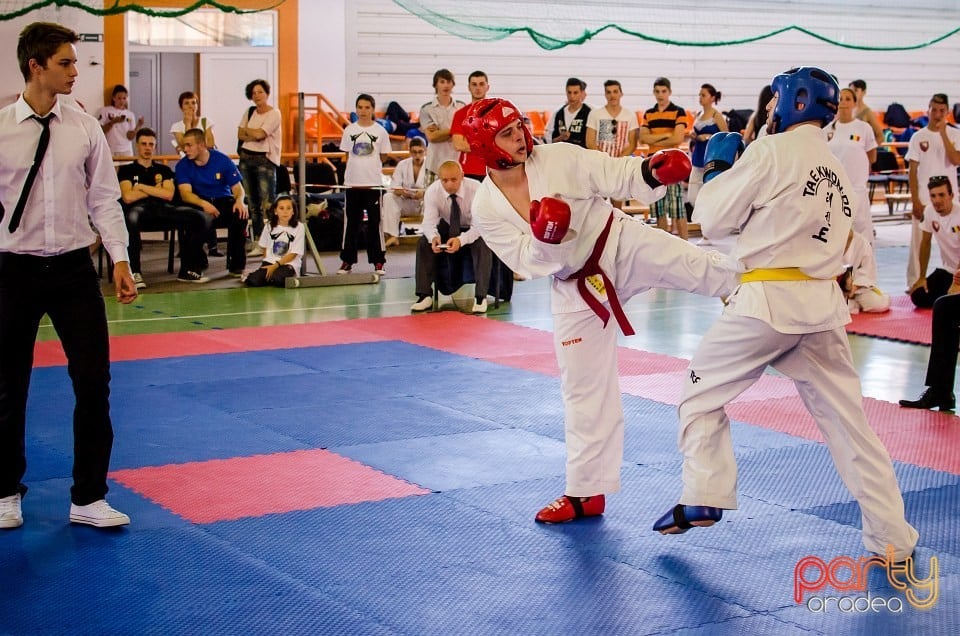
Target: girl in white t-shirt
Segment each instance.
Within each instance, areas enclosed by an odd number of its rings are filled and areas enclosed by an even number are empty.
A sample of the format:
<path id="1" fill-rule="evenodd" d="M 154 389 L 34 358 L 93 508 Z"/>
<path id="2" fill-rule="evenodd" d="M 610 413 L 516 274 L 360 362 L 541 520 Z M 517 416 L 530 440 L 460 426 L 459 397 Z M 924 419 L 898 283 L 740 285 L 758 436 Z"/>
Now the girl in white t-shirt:
<path id="1" fill-rule="evenodd" d="M 823 129 L 829 148 L 843 165 L 853 186 L 856 200 L 853 218 L 853 230 L 865 237 L 872 244 L 874 236 L 868 185 L 868 180 L 872 164 L 876 161 L 877 145 L 873 130 L 868 123 L 855 117 L 857 106 L 856 94 L 848 87 L 840 90 L 837 117 Z"/>
<path id="2" fill-rule="evenodd" d="M 299 222 L 295 203 L 289 195 L 282 195 L 277 197 L 268 212 L 268 221 L 260 237 L 259 244 L 264 250 L 263 262 L 259 268 L 248 275 L 245 282 L 250 287 L 271 286 L 284 287 L 286 278 L 297 275 L 300 268 L 305 245 L 305 225 Z"/>
<path id="3" fill-rule="evenodd" d="M 178 153 L 180 153 L 184 132 L 197 127 L 205 132 L 205 142 L 208 148 L 216 148 L 213 130 L 213 123 L 199 113 L 199 104 L 197 95 L 191 91 L 187 91 L 180 94 L 179 99 L 179 105 L 183 115 L 182 120 L 173 123 L 169 131 L 172 137 L 172 143 Z"/>
<path id="4" fill-rule="evenodd" d="M 382 191 L 382 165 L 392 148 L 387 131 L 374 120 L 375 101 L 371 95 L 361 94 L 356 99 L 355 106 L 358 120 L 345 128 L 339 148 L 348 155 L 344 178 L 345 192 L 345 225 L 340 256 L 342 262 L 338 274 L 348 274 L 356 262 L 361 226 L 366 211 L 367 223 L 365 238 L 368 262 L 373 264 L 377 274 L 383 274 L 385 262 L 385 250 L 381 228 L 380 203 Z"/>

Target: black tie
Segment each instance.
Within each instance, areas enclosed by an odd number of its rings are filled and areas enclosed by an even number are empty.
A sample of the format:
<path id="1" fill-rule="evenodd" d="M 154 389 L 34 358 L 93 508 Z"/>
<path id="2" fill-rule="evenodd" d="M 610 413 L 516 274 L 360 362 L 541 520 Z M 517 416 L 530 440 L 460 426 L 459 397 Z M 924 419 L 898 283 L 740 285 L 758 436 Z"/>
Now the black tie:
<path id="1" fill-rule="evenodd" d="M 458 237 L 461 232 L 461 211 L 456 194 L 450 194 L 451 207 L 450 208 L 450 219 L 449 224 L 450 228 L 449 235 L 450 238 Z"/>
<path id="2" fill-rule="evenodd" d="M 9 232 L 12 233 L 16 231 L 19 226 L 26 204 L 28 198 L 49 144 L 50 135 L 50 131 L 49 127 L 51 116 L 41 117 L 33 114 L 32 118 L 37 120 L 41 124 L 42 129 L 32 166 L 29 171 L 21 194 L 9 223 Z M 0 219 L 2 219 L 2 211 L 0 211 Z"/>

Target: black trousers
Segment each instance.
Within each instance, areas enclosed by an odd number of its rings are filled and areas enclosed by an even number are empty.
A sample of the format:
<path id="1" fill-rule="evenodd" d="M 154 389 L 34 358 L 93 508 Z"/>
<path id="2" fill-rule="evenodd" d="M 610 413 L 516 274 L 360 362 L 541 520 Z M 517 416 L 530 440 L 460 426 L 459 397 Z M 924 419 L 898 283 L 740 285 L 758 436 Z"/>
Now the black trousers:
<path id="1" fill-rule="evenodd" d="M 206 269 L 207 259 L 203 251 L 209 215 L 198 209 L 191 206 L 179 206 L 157 199 L 150 198 L 135 203 L 123 205 L 127 227 L 130 236 L 128 250 L 131 272 L 137 273 L 141 272 L 141 259 L 142 245 L 140 232 L 147 230 L 164 230 L 174 226 L 179 232 L 182 238 L 180 249 L 181 259 L 180 273 L 191 271 L 199 273 Z"/>
<path id="2" fill-rule="evenodd" d="M 265 267 L 270 264 L 266 261 L 263 261 L 260 267 L 249 274 L 246 279 L 246 285 L 252 287 L 261 287 L 266 286 L 285 287 L 285 280 L 292 276 L 296 276 L 296 272 L 291 265 L 280 265 L 268 281 Z"/>
<path id="3" fill-rule="evenodd" d="M 493 264 L 493 253 L 481 238 L 468 245 L 463 245 L 455 254 L 433 253 L 431 243 L 422 235 L 417 244 L 415 271 L 415 279 L 416 293 L 418 297 L 431 296 L 435 281 L 440 293 L 451 294 L 468 282 L 475 282 L 475 295 L 478 300 L 483 299 L 487 296 Z M 449 224 L 442 218 L 438 223 L 437 229 L 442 243 L 449 241 Z M 464 262 L 467 258 L 471 260 L 473 275 L 473 280 L 465 280 L 464 271 Z"/>
<path id="4" fill-rule="evenodd" d="M 107 476 L 113 440 L 113 433 L 109 412 L 110 369 L 108 332 L 104 301 L 97 276 L 88 250 L 84 248 L 53 257 L 42 257 L 0 252 L 0 405 L 0 498 L 27 491 L 21 482 L 26 470 L 25 441 L 25 412 L 35 344 L 40 320 L 45 314 L 49 316 L 65 351 L 75 397 L 73 417 L 74 449 L 72 503 L 85 505 L 104 498 L 107 491 Z"/>
<path id="5" fill-rule="evenodd" d="M 960 294 L 953 294 L 940 297 L 933 305 L 932 332 L 932 340 L 925 384 L 940 394 L 948 394 L 953 392 L 960 344 Z"/>
<path id="6" fill-rule="evenodd" d="M 932 308 L 936 300 L 945 295 L 951 286 L 953 277 L 951 273 L 941 268 L 936 268 L 927 278 L 927 289 L 920 288 L 914 291 L 911 295 L 911 299 L 915 306 L 919 308 Z"/>
<path id="7" fill-rule="evenodd" d="M 245 235 L 247 223 L 247 219 L 242 219 L 233 211 L 234 201 L 233 197 L 222 197 L 209 201 L 218 209 L 219 215 L 216 219 L 205 213 L 203 213 L 209 228 L 227 228 L 228 232 L 226 260 L 227 269 L 231 272 L 244 271 L 246 264 L 246 239 Z"/>
<path id="8" fill-rule="evenodd" d="M 367 223 L 364 237 L 369 264 L 385 263 L 385 255 L 381 230 L 380 201 L 381 190 L 371 188 L 348 188 L 345 192 L 345 216 L 342 246 L 340 257 L 342 261 L 351 265 L 357 263 L 359 240 L 364 211 L 367 213 Z"/>

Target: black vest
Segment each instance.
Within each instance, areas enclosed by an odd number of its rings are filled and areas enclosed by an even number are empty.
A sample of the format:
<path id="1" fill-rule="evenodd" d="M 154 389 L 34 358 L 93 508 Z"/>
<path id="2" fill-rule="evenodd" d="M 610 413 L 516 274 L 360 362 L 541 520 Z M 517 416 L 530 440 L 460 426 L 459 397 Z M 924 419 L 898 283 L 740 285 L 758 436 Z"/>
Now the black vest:
<path id="1" fill-rule="evenodd" d="M 570 123 L 565 122 L 566 106 L 560 108 L 556 114 L 554 120 L 554 126 L 551 139 L 555 139 L 565 130 L 569 132 L 570 136 L 567 142 L 581 147 L 586 148 L 586 137 L 587 121 L 591 108 L 586 104 L 582 104 L 581 108 Z"/>

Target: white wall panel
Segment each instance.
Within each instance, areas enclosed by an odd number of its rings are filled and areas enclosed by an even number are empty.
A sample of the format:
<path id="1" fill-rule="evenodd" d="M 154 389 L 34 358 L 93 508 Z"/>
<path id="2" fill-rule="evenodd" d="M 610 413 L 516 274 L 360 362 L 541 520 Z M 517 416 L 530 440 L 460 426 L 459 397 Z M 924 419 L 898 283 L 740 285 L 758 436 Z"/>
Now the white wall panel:
<path id="1" fill-rule="evenodd" d="M 583 45 L 548 51 L 539 48 L 528 36 L 519 34 L 494 42 L 474 42 L 449 35 L 406 11 L 390 0 L 310 0 L 301 2 L 301 50 L 314 45 L 307 41 L 318 33 L 336 32 L 338 18 L 343 27 L 344 65 L 342 86 L 337 82 L 341 74 L 333 54 L 321 61 L 301 55 L 301 85 L 306 92 L 319 91 L 343 98 L 342 108 L 349 111 L 358 92 L 372 93 L 381 108 L 394 99 L 408 110 L 415 110 L 432 96 L 431 77 L 436 68 L 447 67 L 458 77 L 457 97 L 467 100 L 466 75 L 479 68 L 490 76 L 491 94 L 512 98 L 523 110 L 553 110 L 563 103 L 564 81 L 570 75 L 587 81 L 590 104 L 602 104 L 602 82 L 609 78 L 621 80 L 625 94 L 624 104 L 636 111 L 653 105 L 652 82 L 659 75 L 670 77 L 674 88 L 674 101 L 688 109 L 696 108 L 695 96 L 701 83 L 710 82 L 723 92 L 722 108 L 753 108 L 759 88 L 775 74 L 795 65 L 819 65 L 838 76 L 842 85 L 858 77 L 869 82 L 868 102 L 881 111 L 890 101 L 899 101 L 912 110 L 924 110 L 932 92 L 947 92 L 953 101 L 960 101 L 960 76 L 955 67 L 960 55 L 960 35 L 933 46 L 912 51 L 890 52 L 862 51 L 838 47 L 794 31 L 751 44 L 720 47 L 686 47 L 655 44 L 609 29 Z M 952 11 L 945 20 L 912 6 L 907 20 L 903 8 L 849 6 L 840 24 L 851 26 L 850 41 L 867 41 L 882 45 L 895 38 L 902 43 L 906 34 L 915 33 L 918 41 L 950 30 L 956 22 Z M 730 38 L 730 25 L 750 19 L 750 11 L 737 12 L 728 6 L 726 12 L 714 13 L 716 38 Z M 805 12 L 805 25 L 821 25 L 826 32 L 837 33 L 837 14 L 813 18 Z M 780 14 L 781 24 L 791 23 L 791 11 Z M 330 5 L 342 2 L 342 19 Z M 678 34 L 690 27 L 677 25 Z"/>

